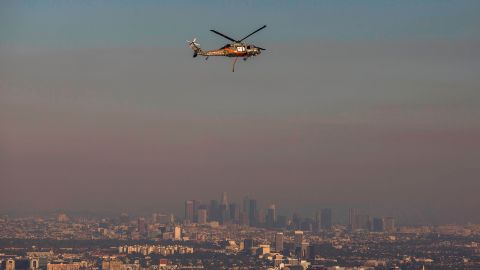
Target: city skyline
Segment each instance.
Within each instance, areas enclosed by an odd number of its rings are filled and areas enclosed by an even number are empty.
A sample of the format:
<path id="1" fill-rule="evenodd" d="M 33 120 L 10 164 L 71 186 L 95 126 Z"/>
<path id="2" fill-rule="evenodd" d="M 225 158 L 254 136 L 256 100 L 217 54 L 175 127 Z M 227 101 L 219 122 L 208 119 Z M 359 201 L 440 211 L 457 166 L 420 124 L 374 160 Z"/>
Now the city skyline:
<path id="1" fill-rule="evenodd" d="M 396 220 L 391 224 L 397 223 L 403 226 L 420 226 L 445 225 L 443 224 L 415 223 L 400 221 L 391 214 L 372 213 L 367 209 L 358 208 L 354 205 L 347 209 L 323 206 L 317 207 L 313 210 L 305 209 L 290 211 L 278 207 L 273 203 L 267 203 L 260 201 L 253 197 L 246 195 L 239 201 L 230 198 L 227 192 L 222 192 L 220 197 L 203 200 L 191 199 L 184 200 L 183 210 L 179 212 L 160 208 L 134 212 L 122 211 L 118 212 L 112 211 L 105 212 L 97 211 L 73 211 L 66 209 L 58 209 L 50 211 L 30 212 L 10 212 L 0 213 L 8 216 L 10 214 L 14 217 L 32 217 L 55 216 L 59 219 L 64 219 L 68 220 L 67 215 L 77 218 L 98 217 L 105 217 L 114 218 L 119 216 L 138 219 L 138 223 L 148 220 L 156 221 L 158 215 L 187 225 L 191 224 L 206 225 L 216 221 L 220 225 L 235 225 L 268 228 L 315 231 L 330 230 L 336 225 L 345 225 L 351 229 L 364 229 L 375 232 L 375 219 L 384 221 L 386 219 Z M 357 220 L 357 216 L 363 220 Z"/>
<path id="2" fill-rule="evenodd" d="M 352 221 L 350 219 L 351 211 L 354 210 L 356 214 L 367 217 L 370 221 L 373 230 L 373 223 L 375 218 L 395 218 L 397 222 L 402 225 L 409 226 L 459 224 L 467 224 L 476 222 L 433 222 L 430 220 L 410 219 L 412 213 L 401 211 L 378 211 L 378 208 L 352 204 L 348 205 L 344 205 L 320 204 L 302 208 L 293 208 L 287 205 L 279 204 L 278 201 L 270 201 L 258 200 L 249 194 L 241 196 L 238 198 L 234 197 L 227 205 L 227 212 L 230 216 L 229 209 L 233 203 L 242 212 L 246 199 L 249 207 L 250 201 L 255 201 L 255 209 L 262 210 L 265 225 L 267 222 L 269 208 L 274 207 L 276 215 L 285 217 L 287 221 L 291 221 L 293 216 L 298 215 L 303 219 L 308 219 L 315 220 L 323 210 L 330 210 L 330 223 L 335 224 L 349 225 Z M 0 211 L 0 215 L 9 215 L 21 217 L 52 215 L 67 213 L 69 215 L 80 217 L 96 217 L 105 216 L 112 217 L 122 214 L 127 214 L 133 217 L 144 217 L 153 214 L 158 214 L 173 215 L 176 219 L 185 220 L 187 211 L 186 208 L 187 202 L 192 206 L 191 213 L 193 219 L 194 211 L 198 211 L 199 206 L 207 210 L 208 219 L 210 222 L 210 206 L 214 200 L 220 206 L 223 199 L 227 192 L 223 191 L 219 196 L 212 198 L 193 198 L 179 201 L 175 207 L 163 207 L 160 205 L 151 205 L 142 209 L 131 208 L 99 210 L 85 209 L 76 209 L 60 208 L 41 210 L 14 210 Z M 252 218 L 247 216 L 247 220 Z"/>

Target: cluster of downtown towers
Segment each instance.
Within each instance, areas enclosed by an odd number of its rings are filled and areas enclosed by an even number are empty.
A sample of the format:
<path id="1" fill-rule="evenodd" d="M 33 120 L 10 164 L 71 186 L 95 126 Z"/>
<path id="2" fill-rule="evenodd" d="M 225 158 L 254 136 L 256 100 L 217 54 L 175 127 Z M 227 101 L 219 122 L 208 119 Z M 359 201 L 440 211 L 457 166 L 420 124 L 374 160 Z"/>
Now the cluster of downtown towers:
<path id="1" fill-rule="evenodd" d="M 277 215 L 275 205 L 271 204 L 265 211 L 257 207 L 257 201 L 248 197 L 244 197 L 242 206 L 236 203 L 228 203 L 227 193 L 223 192 L 221 201 L 211 200 L 209 205 L 196 200 L 189 200 L 185 201 L 185 212 L 184 221 L 186 224 L 191 223 L 205 224 L 208 222 L 217 222 L 222 225 L 229 224 L 235 224 L 258 227 L 275 228 L 285 228 L 290 227 L 293 229 L 299 229 L 311 231 L 318 231 L 321 229 L 332 229 L 332 210 L 328 208 L 323 209 L 315 214 L 315 218 L 311 218 L 301 219 L 299 215 L 294 214 L 290 223 L 286 216 Z"/>

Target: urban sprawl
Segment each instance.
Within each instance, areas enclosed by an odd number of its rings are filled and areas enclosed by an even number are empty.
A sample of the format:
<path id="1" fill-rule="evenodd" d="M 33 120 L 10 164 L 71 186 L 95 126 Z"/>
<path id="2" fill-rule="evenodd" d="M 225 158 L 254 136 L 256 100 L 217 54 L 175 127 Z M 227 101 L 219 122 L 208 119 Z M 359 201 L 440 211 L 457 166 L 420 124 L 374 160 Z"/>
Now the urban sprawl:
<path id="1" fill-rule="evenodd" d="M 455 225 L 397 226 L 395 217 L 373 217 L 352 207 L 346 214 L 347 222 L 342 224 L 334 222 L 332 208 L 323 208 L 309 216 L 291 215 L 279 215 L 273 203 L 265 209 L 258 207 L 256 199 L 245 197 L 240 204 L 229 202 L 227 194 L 223 193 L 221 199 L 206 203 L 195 200 L 186 200 L 184 216 L 178 217 L 169 213 L 154 213 L 141 216 L 124 213 L 113 217 L 94 217 L 86 215 L 59 213 L 54 215 L 16 216 L 0 216 L 0 270 L 145 270 L 178 269 L 331 269 L 480 269 L 480 224 Z"/>

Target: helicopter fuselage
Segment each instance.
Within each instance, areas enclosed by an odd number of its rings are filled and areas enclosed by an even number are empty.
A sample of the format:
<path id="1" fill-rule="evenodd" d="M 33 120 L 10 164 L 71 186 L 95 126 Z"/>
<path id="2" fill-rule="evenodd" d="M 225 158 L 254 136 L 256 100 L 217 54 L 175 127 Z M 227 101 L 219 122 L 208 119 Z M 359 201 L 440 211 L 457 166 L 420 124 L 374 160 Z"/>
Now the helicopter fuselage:
<path id="1" fill-rule="evenodd" d="M 231 43 L 233 44 L 228 44 L 216 50 L 212 50 L 200 52 L 198 52 L 198 55 L 207 56 L 216 56 L 237 57 L 246 57 L 255 56 L 261 53 L 261 50 L 253 45 L 246 44 L 242 43 Z"/>

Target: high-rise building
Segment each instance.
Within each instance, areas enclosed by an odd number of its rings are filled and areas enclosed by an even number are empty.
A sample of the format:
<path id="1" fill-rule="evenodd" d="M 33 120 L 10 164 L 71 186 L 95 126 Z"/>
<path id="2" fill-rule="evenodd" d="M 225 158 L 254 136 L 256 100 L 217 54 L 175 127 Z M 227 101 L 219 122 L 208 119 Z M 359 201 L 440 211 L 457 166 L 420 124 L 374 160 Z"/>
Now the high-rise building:
<path id="1" fill-rule="evenodd" d="M 181 227 L 177 226 L 175 226 L 174 229 L 174 240 L 181 240 Z"/>
<path id="2" fill-rule="evenodd" d="M 194 201 L 192 200 L 189 200 L 185 201 L 185 221 L 188 223 L 192 223 L 194 220 Z"/>
<path id="3" fill-rule="evenodd" d="M 219 208 L 219 215 L 220 213 L 219 220 L 220 224 L 226 224 L 229 219 L 228 212 L 228 210 L 227 205 L 222 203 Z"/>
<path id="4" fill-rule="evenodd" d="M 300 254 L 299 254 L 301 258 L 308 258 L 309 256 L 308 252 L 309 250 L 309 243 L 307 242 L 302 242 L 300 250 Z"/>
<path id="5" fill-rule="evenodd" d="M 232 222 L 235 223 L 239 223 L 240 217 L 240 210 L 237 204 L 233 203 L 232 202 L 229 206 L 229 211 L 230 217 L 229 217 Z"/>
<path id="6" fill-rule="evenodd" d="M 219 204 L 217 200 L 211 200 L 208 213 L 209 215 L 209 220 L 212 221 L 218 221 L 219 219 Z"/>
<path id="7" fill-rule="evenodd" d="M 395 232 L 395 219 L 392 217 L 388 217 L 384 218 L 384 230 L 387 232 L 391 233 Z"/>
<path id="8" fill-rule="evenodd" d="M 227 193 L 225 192 L 223 192 L 219 210 L 219 220 L 221 224 L 224 224 L 228 222 L 230 218 L 228 206 L 228 202 Z"/>
<path id="9" fill-rule="evenodd" d="M 200 208 L 198 211 L 198 223 L 201 224 L 206 224 L 207 222 L 207 209 L 205 208 Z"/>
<path id="10" fill-rule="evenodd" d="M 303 219 L 300 226 L 300 230 L 307 231 L 313 231 L 314 225 L 314 220 L 310 218 L 306 218 L 304 219 Z"/>
<path id="11" fill-rule="evenodd" d="M 254 240 L 250 238 L 246 239 L 244 239 L 244 248 L 245 252 L 249 253 L 252 248 L 254 245 Z"/>
<path id="12" fill-rule="evenodd" d="M 355 230 L 359 229 L 359 226 L 357 222 L 357 213 L 358 215 L 357 209 L 353 208 L 350 208 L 348 214 L 348 227 L 351 231 L 355 231 Z"/>
<path id="13" fill-rule="evenodd" d="M 328 230 L 332 228 L 332 211 L 330 208 L 326 208 L 321 210 L 321 228 L 324 229 Z"/>
<path id="14" fill-rule="evenodd" d="M 193 217 L 192 221 L 196 223 L 198 222 L 198 210 L 201 204 L 201 202 L 197 200 L 193 200 Z"/>
<path id="15" fill-rule="evenodd" d="M 275 235 L 275 251 L 279 252 L 283 252 L 284 246 L 284 234 L 281 232 L 277 232 Z"/>
<path id="16" fill-rule="evenodd" d="M 245 196 L 243 200 L 242 211 L 243 211 L 248 214 L 249 212 L 249 200 L 248 196 Z"/>
<path id="17" fill-rule="evenodd" d="M 228 193 L 224 192 L 222 194 L 222 199 L 221 204 L 228 205 L 228 199 L 227 194 Z"/>
<path id="18" fill-rule="evenodd" d="M 145 218 L 141 217 L 139 219 L 138 217 L 137 224 L 137 229 L 139 233 L 141 236 L 145 236 L 146 234 L 146 227 Z"/>
<path id="19" fill-rule="evenodd" d="M 313 226 L 313 231 L 316 232 L 320 232 L 321 226 L 321 215 L 319 211 L 316 211 L 315 216 L 315 218 Z"/>
<path id="20" fill-rule="evenodd" d="M 356 229 L 360 229 L 368 231 L 371 229 L 371 223 L 370 216 L 365 214 L 357 214 L 355 220 L 356 225 L 358 225 L 358 228 Z"/>
<path id="21" fill-rule="evenodd" d="M 157 213 L 153 213 L 152 216 L 152 223 L 157 223 L 157 216 L 158 214 Z"/>
<path id="22" fill-rule="evenodd" d="M 267 210 L 266 221 L 267 228 L 268 227 L 272 228 L 275 226 L 276 222 L 276 209 L 275 204 L 271 204 Z"/>
<path id="23" fill-rule="evenodd" d="M 301 224 L 302 220 L 299 214 L 297 213 L 293 213 L 292 218 L 292 224 L 294 229 L 299 229 L 301 228 Z"/>
<path id="24" fill-rule="evenodd" d="M 256 226 L 257 224 L 257 204 L 256 200 L 252 199 L 250 200 L 249 201 L 249 220 L 250 226 Z"/>
<path id="25" fill-rule="evenodd" d="M 375 232 L 383 232 L 384 230 L 384 220 L 381 218 L 373 218 L 372 230 Z"/>
<path id="26" fill-rule="evenodd" d="M 295 248 L 301 247 L 303 240 L 303 231 L 294 231 L 294 242 Z"/>

